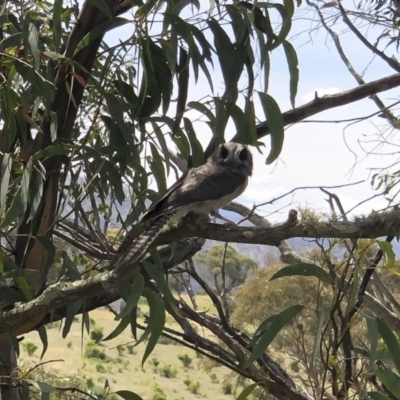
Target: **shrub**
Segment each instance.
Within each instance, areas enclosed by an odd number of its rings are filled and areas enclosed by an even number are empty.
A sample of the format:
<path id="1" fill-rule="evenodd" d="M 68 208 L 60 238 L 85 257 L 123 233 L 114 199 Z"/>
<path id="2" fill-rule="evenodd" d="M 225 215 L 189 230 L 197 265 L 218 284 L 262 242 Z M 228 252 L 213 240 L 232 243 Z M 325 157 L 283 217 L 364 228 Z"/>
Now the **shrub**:
<path id="1" fill-rule="evenodd" d="M 166 400 L 167 398 L 166 394 L 165 393 L 162 388 L 157 385 L 155 385 L 153 391 L 153 393 L 152 400 Z"/>
<path id="2" fill-rule="evenodd" d="M 180 345 L 180 344 L 173 340 L 167 337 L 161 335 L 158 339 L 157 343 L 159 344 L 166 345 Z"/>
<path id="3" fill-rule="evenodd" d="M 94 387 L 94 382 L 92 378 L 87 378 L 86 380 L 86 384 L 89 389 L 90 389 Z"/>
<path id="4" fill-rule="evenodd" d="M 292 361 L 290 364 L 290 366 L 291 370 L 297 373 L 300 371 L 299 361 L 297 359 L 296 361 Z"/>
<path id="5" fill-rule="evenodd" d="M 131 354 L 135 355 L 136 354 L 136 350 L 134 350 L 134 347 L 136 346 L 131 345 L 127 345 L 126 348 L 128 349 L 128 353 Z"/>
<path id="6" fill-rule="evenodd" d="M 98 363 L 97 365 L 96 363 L 96 368 L 95 366 L 97 372 L 101 373 L 105 373 L 106 371 L 106 370 L 103 364 Z"/>
<path id="7" fill-rule="evenodd" d="M 88 358 L 99 359 L 104 361 L 108 358 L 104 351 L 97 346 L 95 342 L 89 341 L 86 346 L 84 357 Z"/>
<path id="8" fill-rule="evenodd" d="M 68 341 L 70 342 L 67 342 L 67 348 L 71 349 L 72 347 L 72 341 Z"/>
<path id="9" fill-rule="evenodd" d="M 118 345 L 117 348 L 117 350 L 119 354 L 119 356 L 122 356 L 126 350 L 125 346 L 121 345 Z"/>
<path id="10" fill-rule="evenodd" d="M 190 392 L 194 394 L 198 394 L 200 386 L 200 383 L 197 381 L 192 381 L 188 386 L 187 388 Z"/>
<path id="11" fill-rule="evenodd" d="M 187 375 L 184 380 L 183 383 L 186 385 L 184 386 L 189 386 L 191 382 L 191 380 L 188 375 Z"/>
<path id="12" fill-rule="evenodd" d="M 209 375 L 210 379 L 211 379 L 212 383 L 218 383 L 219 381 L 216 374 L 214 373 L 213 373 Z"/>
<path id="13" fill-rule="evenodd" d="M 103 328 L 98 327 L 100 328 L 95 328 L 91 330 L 90 335 L 90 337 L 96 344 L 100 342 L 104 336 L 103 332 Z"/>
<path id="14" fill-rule="evenodd" d="M 27 342 L 23 342 L 23 347 L 30 357 L 31 356 L 32 356 L 35 351 L 36 351 L 38 347 L 32 342 L 30 341 L 25 341 Z"/>
<path id="15" fill-rule="evenodd" d="M 233 384 L 228 382 L 227 382 L 222 385 L 222 392 L 226 395 L 234 394 L 233 393 Z"/>
<path id="16" fill-rule="evenodd" d="M 182 363 L 185 368 L 189 368 L 192 362 L 192 358 L 189 355 L 185 353 L 186 354 L 180 354 L 179 353 L 178 358 Z"/>
<path id="17" fill-rule="evenodd" d="M 158 368 L 158 371 L 160 375 L 165 377 L 168 378 L 175 378 L 177 374 L 177 368 L 172 366 L 171 364 L 164 364 L 162 367 Z"/>
<path id="18" fill-rule="evenodd" d="M 153 364 L 156 368 L 158 366 L 160 362 L 159 361 L 157 358 L 153 357 L 151 360 L 152 366 Z"/>

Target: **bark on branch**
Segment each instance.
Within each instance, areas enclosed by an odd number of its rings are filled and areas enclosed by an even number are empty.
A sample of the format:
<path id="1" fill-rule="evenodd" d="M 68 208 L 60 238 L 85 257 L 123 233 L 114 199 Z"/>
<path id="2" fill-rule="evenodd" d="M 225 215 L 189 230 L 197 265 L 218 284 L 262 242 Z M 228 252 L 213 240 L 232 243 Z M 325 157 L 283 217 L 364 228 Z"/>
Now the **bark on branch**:
<path id="1" fill-rule="evenodd" d="M 400 85 L 400 74 L 394 74 L 378 80 L 362 85 L 350 90 L 341 92 L 333 95 L 326 95 L 320 98 L 316 98 L 308 103 L 289 111 L 283 112 L 284 124 L 287 125 L 296 123 L 316 114 L 329 109 L 349 104 L 368 97 L 380 92 L 386 91 L 394 88 Z M 262 122 L 257 127 L 257 135 L 260 138 L 270 133 L 269 132 L 266 122 Z"/>
<path id="2" fill-rule="evenodd" d="M 186 218 L 181 226 L 176 229 L 164 233 L 156 243 L 158 245 L 170 243 L 189 236 L 225 241 L 271 245 L 278 246 L 282 240 L 295 237 L 320 238 L 324 237 L 339 238 L 374 238 L 389 234 L 397 235 L 400 228 L 400 211 L 394 210 L 390 212 L 380 214 L 376 213 L 364 218 L 359 218 L 352 222 L 334 222 L 302 221 L 291 227 L 287 223 L 270 227 L 234 227 L 212 224 L 197 223 L 193 215 Z M 41 295 L 28 303 L 16 305 L 14 309 L 0 312 L 0 335 L 11 330 L 17 334 L 25 333 L 24 327 L 26 322 L 39 315 L 44 315 L 56 309 L 79 299 L 89 299 L 108 291 L 113 291 L 121 281 L 111 272 L 103 272 L 85 280 L 73 282 L 60 282 L 47 288 Z M 132 266 L 130 276 L 125 276 L 124 280 L 132 277 L 135 266 Z"/>
<path id="3" fill-rule="evenodd" d="M 197 223 L 195 219 L 190 216 L 184 221 L 179 229 L 174 229 L 163 235 L 156 241 L 156 245 L 171 243 L 171 241 L 193 236 L 213 240 L 275 246 L 279 246 L 283 240 L 297 237 L 312 238 L 332 238 L 343 239 L 376 238 L 389 235 L 397 235 L 400 230 L 400 211 L 395 210 L 384 213 L 372 213 L 370 216 L 358 218 L 351 222 L 328 221 L 310 220 L 301 220 L 296 224 L 291 226 L 286 223 L 268 227 L 243 227 L 212 224 Z"/>

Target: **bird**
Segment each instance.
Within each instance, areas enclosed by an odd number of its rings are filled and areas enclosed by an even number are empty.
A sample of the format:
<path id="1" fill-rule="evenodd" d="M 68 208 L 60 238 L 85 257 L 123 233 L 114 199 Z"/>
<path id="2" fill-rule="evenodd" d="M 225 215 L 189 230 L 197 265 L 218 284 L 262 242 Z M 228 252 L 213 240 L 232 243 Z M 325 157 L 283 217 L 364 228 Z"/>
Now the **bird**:
<path id="1" fill-rule="evenodd" d="M 115 261 L 117 265 L 128 262 L 134 263 L 146 254 L 148 248 L 156 239 L 165 225 L 177 223 L 190 212 L 215 216 L 229 223 L 233 223 L 218 214 L 218 210 L 243 193 L 253 172 L 253 162 L 252 155 L 247 146 L 239 143 L 231 142 L 219 145 L 203 165 L 187 170 L 176 183 L 171 186 L 164 196 L 149 208 L 140 219 L 139 224 L 146 227 L 145 231 L 134 240 L 130 239 L 124 241 L 117 253 Z"/>

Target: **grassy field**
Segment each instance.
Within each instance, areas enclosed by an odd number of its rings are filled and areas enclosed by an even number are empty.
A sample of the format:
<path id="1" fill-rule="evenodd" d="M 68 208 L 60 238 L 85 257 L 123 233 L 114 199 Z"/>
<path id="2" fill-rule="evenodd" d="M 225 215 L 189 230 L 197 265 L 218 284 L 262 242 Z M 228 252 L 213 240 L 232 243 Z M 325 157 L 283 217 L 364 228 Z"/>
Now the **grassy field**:
<path id="1" fill-rule="evenodd" d="M 31 366 L 43 362 L 48 362 L 43 366 L 41 375 L 51 372 L 66 378 L 72 375 L 80 376 L 89 386 L 103 387 L 107 378 L 111 391 L 124 390 L 130 390 L 138 394 L 145 400 L 161 400 L 165 398 L 169 400 L 207 398 L 215 400 L 230 399 L 234 398 L 234 394 L 224 394 L 223 388 L 227 383 L 235 381 L 231 372 L 224 367 L 217 367 L 206 371 L 203 364 L 212 365 L 206 357 L 199 358 L 194 351 L 183 346 L 171 344 L 158 344 L 142 369 L 141 361 L 147 342 L 140 344 L 132 350 L 136 353 L 130 355 L 128 346 L 134 344 L 129 327 L 116 339 L 100 343 L 97 348 L 105 352 L 107 360 L 87 358 L 84 354 L 90 338 L 85 331 L 82 341 L 80 317 L 73 325 L 66 339 L 62 339 L 60 325 L 47 330 L 49 345 L 48 349 L 42 360 L 39 359 L 42 351 L 42 345 L 37 332 L 30 332 L 21 343 L 21 360 L 25 366 Z M 113 331 L 117 324 L 112 313 L 106 310 L 96 310 L 90 313 L 90 318 L 96 322 L 93 328 L 104 328 L 104 337 Z M 205 297 L 198 296 L 199 309 L 213 313 L 213 309 Z M 186 355 L 192 359 L 191 365 L 185 368 L 177 355 Z M 28 355 L 29 341 L 38 347 L 32 355 Z M 157 397 L 158 388 L 162 388 L 167 397 Z M 177 325 L 170 322 L 171 318 L 167 318 L 167 326 L 177 329 Z M 123 344 L 122 355 L 116 348 Z M 146 305 L 140 305 L 142 312 L 146 312 Z M 239 388 L 236 394 L 241 393 Z M 139 317 L 139 323 L 143 318 Z"/>

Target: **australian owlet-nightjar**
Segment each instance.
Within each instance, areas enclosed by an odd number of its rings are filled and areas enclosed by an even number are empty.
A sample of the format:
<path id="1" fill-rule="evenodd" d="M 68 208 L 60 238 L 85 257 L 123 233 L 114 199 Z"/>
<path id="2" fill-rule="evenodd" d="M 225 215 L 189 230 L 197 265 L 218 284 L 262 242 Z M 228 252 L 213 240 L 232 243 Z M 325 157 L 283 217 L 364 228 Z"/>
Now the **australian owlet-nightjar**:
<path id="1" fill-rule="evenodd" d="M 140 224 L 149 227 L 129 245 L 129 240 L 124 242 L 119 250 L 115 260 L 116 264 L 134 263 L 146 253 L 148 248 L 158 236 L 162 228 L 171 221 L 178 221 L 190 212 L 216 215 L 220 217 L 217 211 L 243 193 L 248 183 L 248 179 L 252 174 L 253 166 L 252 155 L 246 145 L 232 142 L 219 145 L 212 155 L 208 158 L 207 162 L 199 167 L 188 170 L 167 192 L 162 198 L 148 209 L 140 220 Z"/>

